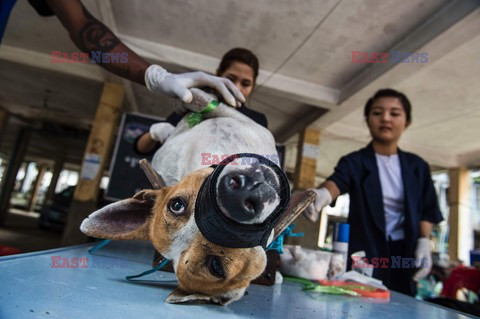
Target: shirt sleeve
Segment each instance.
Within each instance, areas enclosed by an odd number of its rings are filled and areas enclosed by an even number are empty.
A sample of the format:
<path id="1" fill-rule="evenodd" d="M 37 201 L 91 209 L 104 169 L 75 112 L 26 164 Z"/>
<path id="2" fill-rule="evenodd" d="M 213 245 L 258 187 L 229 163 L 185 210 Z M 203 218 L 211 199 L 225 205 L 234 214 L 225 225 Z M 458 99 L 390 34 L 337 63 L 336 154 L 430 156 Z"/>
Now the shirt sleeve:
<path id="1" fill-rule="evenodd" d="M 45 17 L 54 15 L 54 13 L 49 6 L 44 0 L 28 0 L 29 4 L 33 7 L 40 16 L 44 16 Z"/>
<path id="2" fill-rule="evenodd" d="M 351 170 L 348 159 L 344 155 L 339 161 L 336 166 L 332 175 L 327 178 L 327 180 L 334 182 L 340 191 L 340 194 L 348 193 L 350 191 L 352 182 L 351 174 Z"/>
<path id="3" fill-rule="evenodd" d="M 268 129 L 268 122 L 267 118 L 264 114 L 251 109 L 244 105 L 236 110 L 245 115 L 254 121 L 258 124 Z"/>
<path id="4" fill-rule="evenodd" d="M 422 213 L 420 219 L 423 221 L 427 221 L 432 223 L 437 224 L 443 220 L 443 217 L 439 207 L 437 196 L 435 190 L 431 176 L 430 170 L 428 164 L 424 163 L 424 169 L 422 170 L 424 175 L 423 196 L 423 201 L 424 201 Z"/>
<path id="5" fill-rule="evenodd" d="M 182 119 L 184 115 L 180 115 L 174 112 L 173 111 L 165 120 L 174 126 L 178 126 L 177 125 Z"/>
<path id="6" fill-rule="evenodd" d="M 261 114 L 261 116 L 258 120 L 258 124 L 259 124 L 268 129 L 268 122 L 267 117 L 263 114 Z"/>

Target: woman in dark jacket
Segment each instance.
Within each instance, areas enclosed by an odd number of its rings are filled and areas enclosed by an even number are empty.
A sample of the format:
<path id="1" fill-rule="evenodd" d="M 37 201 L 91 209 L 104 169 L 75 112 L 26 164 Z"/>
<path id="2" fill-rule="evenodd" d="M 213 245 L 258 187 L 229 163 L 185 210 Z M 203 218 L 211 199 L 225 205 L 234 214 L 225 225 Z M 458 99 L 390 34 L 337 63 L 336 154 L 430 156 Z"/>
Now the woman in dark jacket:
<path id="1" fill-rule="evenodd" d="M 403 131 L 411 124 L 411 105 L 406 95 L 391 89 L 382 89 L 366 102 L 364 114 L 372 139 L 366 147 L 341 158 L 332 174 L 317 192 L 317 200 L 306 209 L 306 216 L 315 221 L 323 207 L 330 204 L 339 194 L 350 193 L 350 207 L 348 221 L 350 225 L 349 256 L 356 251 L 365 251 L 370 264 L 374 266 L 373 276 L 383 281 L 386 286 L 393 290 L 411 295 L 415 295 L 415 282 L 428 275 L 431 268 L 431 242 L 429 238 L 432 225 L 442 220 L 428 165 L 425 161 L 415 154 L 404 152 L 398 148 L 398 143 Z"/>

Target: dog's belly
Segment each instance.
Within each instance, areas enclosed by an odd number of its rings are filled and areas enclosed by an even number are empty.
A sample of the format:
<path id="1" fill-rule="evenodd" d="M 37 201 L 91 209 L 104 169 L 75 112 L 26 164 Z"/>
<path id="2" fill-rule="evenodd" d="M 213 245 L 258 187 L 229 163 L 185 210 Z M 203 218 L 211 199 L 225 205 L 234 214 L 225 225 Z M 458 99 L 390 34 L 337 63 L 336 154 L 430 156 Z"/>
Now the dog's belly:
<path id="1" fill-rule="evenodd" d="M 155 154 L 152 163 L 157 172 L 162 176 L 168 186 L 177 183 L 187 174 L 195 170 L 215 164 L 215 161 L 223 156 L 241 153 L 253 153 L 278 159 L 273 136 L 267 129 L 246 118 L 246 120 L 227 117 L 218 117 L 205 120 L 192 128 L 188 128 L 183 120 L 179 124 L 173 133 Z"/>

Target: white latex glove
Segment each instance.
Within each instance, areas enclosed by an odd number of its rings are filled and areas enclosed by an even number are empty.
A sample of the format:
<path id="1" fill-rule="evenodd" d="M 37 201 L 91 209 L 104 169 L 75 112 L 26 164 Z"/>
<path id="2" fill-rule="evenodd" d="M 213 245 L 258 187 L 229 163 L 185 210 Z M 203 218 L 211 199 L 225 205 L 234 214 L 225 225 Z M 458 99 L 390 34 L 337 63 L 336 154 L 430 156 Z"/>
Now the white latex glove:
<path id="1" fill-rule="evenodd" d="M 330 192 L 325 188 L 323 187 L 319 189 L 311 189 L 316 192 L 317 195 L 315 201 L 313 202 L 305 209 L 304 214 L 310 221 L 315 222 L 317 221 L 320 213 L 324 207 L 332 203 L 332 198 Z"/>
<path id="2" fill-rule="evenodd" d="M 417 240 L 415 252 L 415 264 L 420 266 L 419 270 L 415 274 L 413 278 L 414 281 L 418 281 L 424 278 L 429 274 L 432 267 L 432 246 L 431 242 L 428 238 L 422 237 Z"/>
<path id="3" fill-rule="evenodd" d="M 152 139 L 163 144 L 165 141 L 171 134 L 175 128 L 173 125 L 167 122 L 161 122 L 152 125 L 149 130 Z"/>
<path id="4" fill-rule="evenodd" d="M 160 92 L 169 96 L 178 98 L 186 103 L 191 103 L 193 98 L 192 94 L 189 89 L 195 87 L 202 87 L 207 86 L 212 88 L 222 95 L 224 100 L 233 107 L 239 106 L 238 102 L 245 102 L 245 98 L 235 85 L 230 80 L 210 75 L 203 72 L 193 72 L 178 74 L 171 74 L 159 65 L 152 64 L 147 69 L 145 73 L 145 83 L 148 89 L 153 92 Z"/>
<path id="5" fill-rule="evenodd" d="M 200 89 L 196 88 L 191 88 L 190 91 L 193 96 L 192 102 L 188 104 L 178 100 L 174 105 L 174 109 L 177 114 L 184 115 L 190 111 L 197 112 L 201 112 L 209 102 L 216 101 L 219 99 L 215 95 L 206 92 Z"/>

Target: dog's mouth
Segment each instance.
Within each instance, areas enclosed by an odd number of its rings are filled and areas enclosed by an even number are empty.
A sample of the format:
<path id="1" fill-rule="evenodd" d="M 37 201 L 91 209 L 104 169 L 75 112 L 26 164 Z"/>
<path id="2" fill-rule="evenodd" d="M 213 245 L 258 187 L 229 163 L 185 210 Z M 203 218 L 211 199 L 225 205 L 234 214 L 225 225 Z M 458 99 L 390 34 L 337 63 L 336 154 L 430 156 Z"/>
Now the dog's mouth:
<path id="1" fill-rule="evenodd" d="M 253 154 L 238 154 L 233 155 L 221 162 L 204 182 L 197 197 L 195 208 L 195 218 L 197 225 L 204 236 L 213 243 L 227 247 L 238 248 L 245 248 L 259 246 L 265 246 L 273 228 L 288 205 L 290 197 L 290 190 L 287 178 L 282 170 L 274 163 L 259 155 Z"/>

